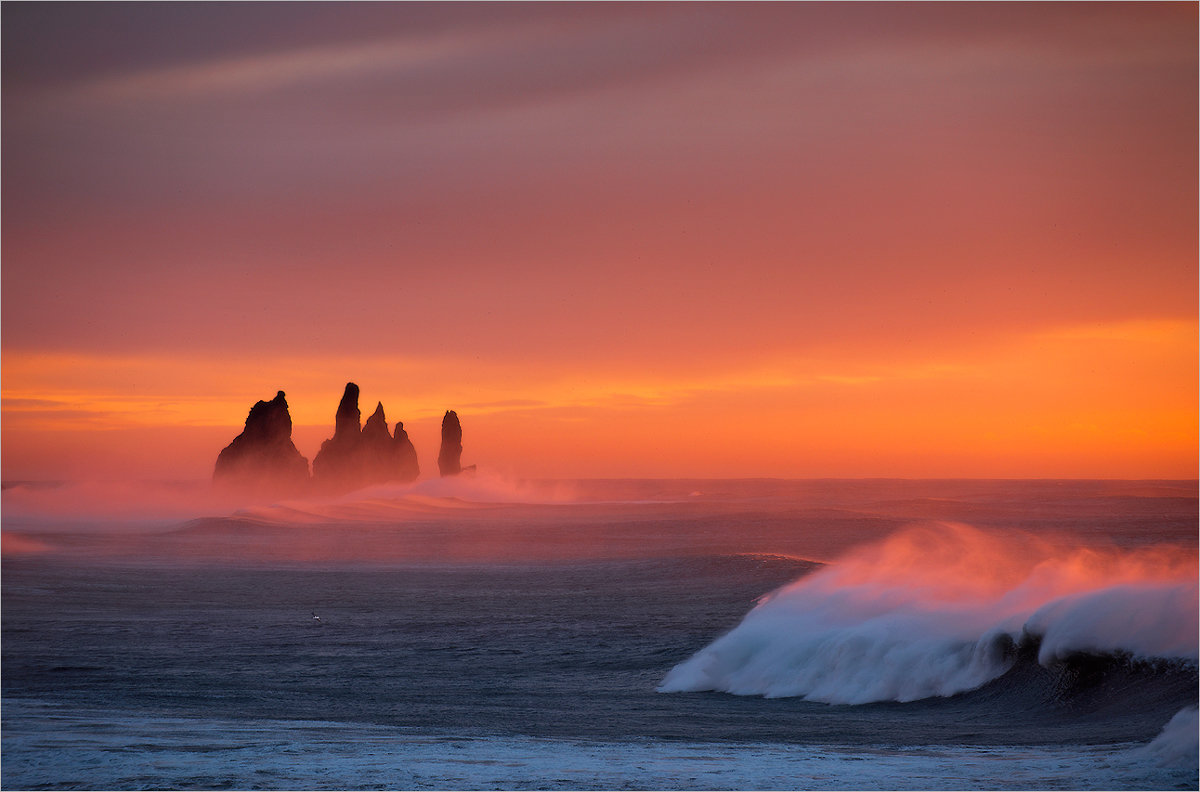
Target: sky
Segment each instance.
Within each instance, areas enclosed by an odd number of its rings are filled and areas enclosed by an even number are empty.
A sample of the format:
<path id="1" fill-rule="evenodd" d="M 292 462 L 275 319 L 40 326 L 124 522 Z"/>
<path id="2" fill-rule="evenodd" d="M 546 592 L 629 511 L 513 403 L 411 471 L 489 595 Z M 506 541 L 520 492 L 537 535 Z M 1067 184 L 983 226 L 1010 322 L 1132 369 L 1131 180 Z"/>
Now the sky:
<path id="1" fill-rule="evenodd" d="M 463 463 L 521 477 L 936 477 L 1193 478 L 1197 477 L 1198 65 L 1196 3 L 769 3 L 203 3 L 4 3 L 2 22 L 1 460 L 4 479 L 205 478 L 255 401 L 286 391 L 297 445 L 310 460 L 328 436 L 345 382 L 360 384 L 364 417 L 382 400 L 389 421 L 404 421 L 426 475 L 434 471 L 441 413 L 454 408 L 463 422 Z"/>

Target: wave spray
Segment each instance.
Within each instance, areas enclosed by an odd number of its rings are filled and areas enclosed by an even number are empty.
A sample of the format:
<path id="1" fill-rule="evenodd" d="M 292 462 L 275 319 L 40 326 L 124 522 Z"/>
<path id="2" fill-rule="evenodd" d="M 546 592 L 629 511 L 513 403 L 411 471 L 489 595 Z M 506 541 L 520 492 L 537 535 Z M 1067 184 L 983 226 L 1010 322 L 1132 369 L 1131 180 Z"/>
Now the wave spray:
<path id="1" fill-rule="evenodd" d="M 1197 661 L 1197 565 L 1195 553 L 1171 545 L 1128 550 L 1081 548 L 1017 533 L 986 531 L 962 524 L 938 523 L 907 528 L 875 544 L 858 548 L 831 565 L 761 598 L 738 626 L 671 670 L 662 681 L 659 692 L 714 691 L 771 697 L 797 696 L 816 701 L 840 704 L 915 700 L 972 690 L 1005 673 L 1015 663 L 1017 646 L 1037 646 L 1038 662 L 1047 666 L 1079 654 L 1117 655 L 1137 660 L 1161 658 Z"/>

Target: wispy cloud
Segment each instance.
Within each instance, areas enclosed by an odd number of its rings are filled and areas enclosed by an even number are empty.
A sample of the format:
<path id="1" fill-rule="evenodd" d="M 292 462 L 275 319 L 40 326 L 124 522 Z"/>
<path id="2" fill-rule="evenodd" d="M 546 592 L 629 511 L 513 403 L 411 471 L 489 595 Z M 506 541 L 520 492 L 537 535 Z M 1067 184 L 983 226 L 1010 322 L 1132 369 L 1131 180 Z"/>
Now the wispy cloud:
<path id="1" fill-rule="evenodd" d="M 188 99 L 210 95 L 250 94 L 270 91 L 319 79 L 332 79 L 430 67 L 496 40 L 496 34 L 477 33 L 445 35 L 421 39 L 395 39 L 315 47 L 134 72 L 88 81 L 72 89 L 71 96 L 80 101 L 120 101 Z"/>
<path id="2" fill-rule="evenodd" d="M 490 401 L 467 403 L 458 406 L 463 409 L 482 410 L 533 408 L 547 406 L 544 400 L 526 398 L 515 398 Z"/>
<path id="3" fill-rule="evenodd" d="M 21 398 L 6 398 L 2 400 L 3 410 L 10 411 L 49 410 L 60 409 L 69 409 L 73 406 L 68 402 L 55 399 Z"/>
<path id="4" fill-rule="evenodd" d="M 1196 336 L 1196 319 L 1151 318 L 1147 319 L 1113 320 L 1074 324 L 1040 334 L 1044 339 L 1077 341 L 1111 341 L 1150 344 L 1159 344 Z"/>
<path id="5" fill-rule="evenodd" d="M 337 97 L 327 92 L 349 84 L 356 91 L 373 80 L 393 88 L 391 100 L 403 103 L 427 92 L 443 92 L 451 98 L 461 95 L 486 106 L 499 97 L 512 97 L 554 89 L 568 90 L 606 84 L 615 79 L 642 79 L 663 69 L 677 68 L 682 49 L 690 63 L 702 50 L 692 21 L 688 27 L 662 19 L 641 19 L 633 26 L 620 12 L 609 18 L 586 21 L 552 14 L 486 27 L 459 27 L 416 35 L 395 35 L 252 54 L 220 57 L 179 65 L 157 66 L 84 80 L 66 88 L 66 96 L 77 104 L 159 102 L 278 94 L 295 88 L 314 89 L 322 98 Z M 373 95 L 383 103 L 387 93 Z M 712 24 L 703 14 L 699 23 Z"/>

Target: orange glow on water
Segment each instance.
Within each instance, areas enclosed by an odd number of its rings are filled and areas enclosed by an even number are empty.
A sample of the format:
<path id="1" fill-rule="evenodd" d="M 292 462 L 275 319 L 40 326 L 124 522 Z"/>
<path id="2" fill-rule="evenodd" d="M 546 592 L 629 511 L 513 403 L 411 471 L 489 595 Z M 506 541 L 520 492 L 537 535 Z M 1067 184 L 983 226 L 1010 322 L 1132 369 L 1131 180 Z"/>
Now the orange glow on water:
<path id="1" fill-rule="evenodd" d="M 1194 583 L 1200 570 L 1194 550 L 1168 545 L 1135 548 L 1078 547 L 1072 540 L 1056 547 L 1054 537 L 1036 536 L 1015 532 L 985 531 L 963 524 L 941 523 L 911 527 L 875 544 L 854 551 L 836 562 L 824 575 L 829 590 L 857 589 L 869 596 L 891 592 L 922 603 L 940 603 L 951 606 L 972 601 L 1000 602 L 1002 607 L 1025 610 L 1047 600 L 1104 587 L 1144 583 Z"/>

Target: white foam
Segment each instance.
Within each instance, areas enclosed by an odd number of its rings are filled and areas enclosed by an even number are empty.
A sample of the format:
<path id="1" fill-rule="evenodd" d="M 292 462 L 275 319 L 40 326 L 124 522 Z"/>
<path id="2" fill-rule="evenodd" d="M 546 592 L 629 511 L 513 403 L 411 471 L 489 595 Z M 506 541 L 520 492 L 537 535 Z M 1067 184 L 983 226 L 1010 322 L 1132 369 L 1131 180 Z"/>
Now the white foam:
<path id="1" fill-rule="evenodd" d="M 1042 637 L 1038 662 L 1049 664 L 1076 652 L 1105 653 L 1124 652 L 1140 659 L 1159 658 L 1177 658 L 1197 660 L 1200 637 L 1196 616 L 1200 588 L 1194 583 L 1148 583 L 1119 585 L 1054 600 L 1037 610 L 1026 622 L 1025 630 Z"/>
<path id="2" fill-rule="evenodd" d="M 1195 554 L 1158 548 L 1122 553 L 1058 548 L 1022 535 L 987 532 L 954 523 L 912 528 L 869 546 L 760 600 L 737 627 L 671 670 L 662 681 L 659 692 L 714 690 L 746 695 L 791 696 L 838 704 L 915 700 L 971 690 L 1004 673 L 1013 662 L 1003 645 L 1027 632 L 1043 636 L 1042 662 L 1051 662 L 1075 651 L 1126 652 L 1137 656 L 1197 659 L 1197 594 Z"/>
<path id="3" fill-rule="evenodd" d="M 1147 745 L 1130 750 L 1129 754 L 1132 758 L 1149 760 L 1159 767 L 1180 768 L 1196 768 L 1200 757 L 1200 710 L 1195 706 L 1180 711 L 1165 725 L 1161 733 Z"/>

